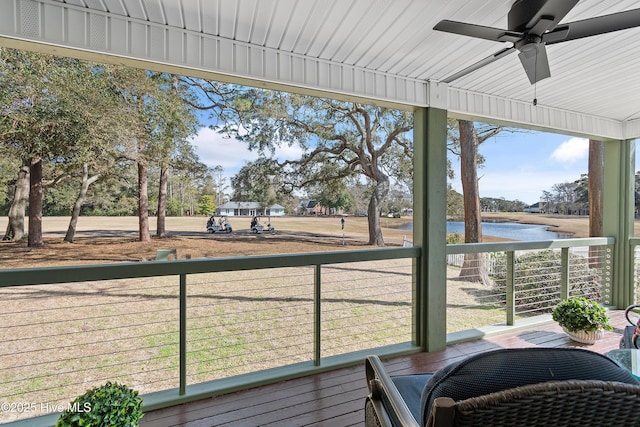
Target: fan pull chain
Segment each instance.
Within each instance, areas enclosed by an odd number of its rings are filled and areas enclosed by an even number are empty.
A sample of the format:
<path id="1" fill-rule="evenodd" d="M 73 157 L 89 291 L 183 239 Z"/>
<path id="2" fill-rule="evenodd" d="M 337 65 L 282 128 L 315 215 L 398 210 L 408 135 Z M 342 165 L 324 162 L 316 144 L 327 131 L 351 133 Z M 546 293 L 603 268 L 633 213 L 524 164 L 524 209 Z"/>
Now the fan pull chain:
<path id="1" fill-rule="evenodd" d="M 539 45 L 536 45 L 535 59 L 534 68 L 534 94 L 533 105 L 537 107 L 537 71 L 538 51 Z"/>

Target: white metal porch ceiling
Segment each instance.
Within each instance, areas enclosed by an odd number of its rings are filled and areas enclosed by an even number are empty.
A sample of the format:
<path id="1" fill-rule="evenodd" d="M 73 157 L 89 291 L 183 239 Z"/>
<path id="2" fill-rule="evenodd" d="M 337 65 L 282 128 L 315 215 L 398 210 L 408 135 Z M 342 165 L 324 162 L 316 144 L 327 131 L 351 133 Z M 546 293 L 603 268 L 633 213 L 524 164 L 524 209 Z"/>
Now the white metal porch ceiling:
<path id="1" fill-rule="evenodd" d="M 640 136 L 640 27 L 547 46 L 552 76 L 532 87 L 516 55 L 510 55 L 447 85 L 437 82 L 509 45 L 434 31 L 433 26 L 443 18 L 489 26 L 506 28 L 506 17 L 513 0 L 259 0 L 0 0 L 0 45 L 34 48 L 32 42 L 80 50 L 77 56 L 91 57 L 87 51 L 159 63 L 159 67 L 174 66 L 243 79 L 256 84 L 266 82 L 408 105 L 431 105 L 446 108 L 456 114 L 527 124 L 536 127 L 578 134 L 622 139 Z M 581 0 L 562 22 L 568 22 L 638 8 L 640 2 L 629 0 Z M 531 105 L 534 97 L 538 99 L 538 106 Z"/>

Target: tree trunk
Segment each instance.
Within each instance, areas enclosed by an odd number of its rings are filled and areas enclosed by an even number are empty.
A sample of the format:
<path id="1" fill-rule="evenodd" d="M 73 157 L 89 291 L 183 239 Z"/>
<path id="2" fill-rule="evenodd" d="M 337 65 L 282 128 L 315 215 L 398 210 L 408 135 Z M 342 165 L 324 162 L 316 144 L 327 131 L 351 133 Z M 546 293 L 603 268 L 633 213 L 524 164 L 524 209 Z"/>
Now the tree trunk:
<path id="1" fill-rule="evenodd" d="M 184 190 L 184 185 L 181 181 L 179 188 L 179 213 L 180 217 L 185 215 L 184 208 L 184 201 L 185 197 Z"/>
<path id="2" fill-rule="evenodd" d="M 385 246 L 383 236 L 381 231 L 380 218 L 382 208 L 382 204 L 389 191 L 389 181 L 387 177 L 378 179 L 377 183 L 370 200 L 368 207 L 368 219 L 369 241 L 369 245 Z"/>
<path id="3" fill-rule="evenodd" d="M 603 196 L 604 174 L 604 145 L 602 141 L 590 140 L 589 145 L 588 178 L 589 221 L 589 237 L 601 237 L 603 233 Z M 590 247 L 589 262 L 592 268 L 600 267 L 600 250 L 595 247 Z"/>
<path id="4" fill-rule="evenodd" d="M 86 197 L 89 186 L 98 179 L 99 175 L 95 175 L 90 178 L 88 176 L 88 165 L 84 163 L 83 170 L 83 174 L 80 192 L 74 204 L 70 221 L 64 240 L 66 242 L 73 243 L 75 235 L 77 223 L 79 217 L 82 204 Z"/>
<path id="5" fill-rule="evenodd" d="M 29 216 L 28 247 L 40 247 L 44 246 L 42 232 L 42 210 L 43 204 L 42 161 L 41 157 L 31 158 L 30 167 Z"/>
<path id="6" fill-rule="evenodd" d="M 161 167 L 158 197 L 157 220 L 157 229 L 156 233 L 157 237 L 166 237 L 166 228 L 165 224 L 166 210 L 167 190 L 168 176 L 168 167 Z"/>
<path id="7" fill-rule="evenodd" d="M 478 141 L 473 122 L 464 120 L 459 120 L 461 171 L 461 178 L 463 191 L 464 215 L 465 243 L 478 243 L 482 242 L 481 214 L 477 172 Z M 484 260 L 480 253 L 465 254 L 459 277 L 469 281 L 478 282 L 488 285 L 489 281 Z"/>
<path id="8" fill-rule="evenodd" d="M 8 222 L 6 231 L 3 240 L 18 241 L 24 237 L 24 219 L 25 211 L 29 195 L 30 178 L 29 171 L 29 167 L 25 165 L 20 167 L 15 185 L 14 197 L 8 213 Z"/>
<path id="9" fill-rule="evenodd" d="M 151 240 L 149 228 L 148 199 L 148 178 L 146 164 L 144 160 L 138 160 L 138 205 L 139 227 L 139 240 L 143 242 L 149 241 Z"/>

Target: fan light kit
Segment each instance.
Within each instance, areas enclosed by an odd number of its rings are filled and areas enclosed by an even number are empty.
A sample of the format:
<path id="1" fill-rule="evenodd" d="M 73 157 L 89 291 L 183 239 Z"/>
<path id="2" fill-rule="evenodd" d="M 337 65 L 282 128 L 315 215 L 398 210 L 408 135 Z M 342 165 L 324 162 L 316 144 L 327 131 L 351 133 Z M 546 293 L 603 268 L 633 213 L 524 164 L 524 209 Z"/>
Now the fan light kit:
<path id="1" fill-rule="evenodd" d="M 435 30 L 500 42 L 513 42 L 511 47 L 503 49 L 488 57 L 446 78 L 442 82 L 449 83 L 499 59 L 517 50 L 519 58 L 532 85 L 551 75 L 545 46 L 640 26 L 640 8 L 557 25 L 576 5 L 579 0 L 516 0 L 508 13 L 508 30 L 448 20 L 441 21 L 433 28 Z M 534 105 L 538 102 L 534 98 Z"/>

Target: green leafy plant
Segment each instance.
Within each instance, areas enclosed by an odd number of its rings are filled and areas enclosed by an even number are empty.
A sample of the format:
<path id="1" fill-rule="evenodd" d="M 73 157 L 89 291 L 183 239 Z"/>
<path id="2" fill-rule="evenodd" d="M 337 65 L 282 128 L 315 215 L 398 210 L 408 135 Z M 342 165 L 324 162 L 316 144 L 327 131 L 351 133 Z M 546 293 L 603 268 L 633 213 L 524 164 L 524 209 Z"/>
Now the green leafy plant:
<path id="1" fill-rule="evenodd" d="M 457 244 L 464 243 L 464 235 L 459 233 L 447 233 L 446 238 L 446 243 L 449 244 Z"/>
<path id="2" fill-rule="evenodd" d="M 595 301 L 587 299 L 583 297 L 575 297 L 561 301 L 554 309 L 552 315 L 553 320 L 558 322 L 558 324 L 571 332 L 584 331 L 588 332 L 601 329 L 612 330 L 612 326 L 609 323 L 609 318 L 604 307 L 603 307 Z"/>
<path id="3" fill-rule="evenodd" d="M 138 392 L 118 383 L 107 382 L 105 385 L 91 389 L 84 394 L 75 399 L 61 415 L 55 426 L 60 427 L 78 427 L 82 426 L 103 427 L 137 427 L 143 415 L 142 408 L 142 398 L 138 397 Z"/>

